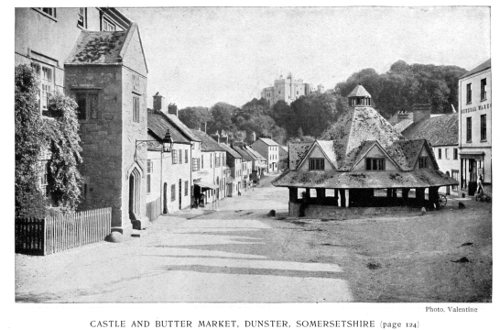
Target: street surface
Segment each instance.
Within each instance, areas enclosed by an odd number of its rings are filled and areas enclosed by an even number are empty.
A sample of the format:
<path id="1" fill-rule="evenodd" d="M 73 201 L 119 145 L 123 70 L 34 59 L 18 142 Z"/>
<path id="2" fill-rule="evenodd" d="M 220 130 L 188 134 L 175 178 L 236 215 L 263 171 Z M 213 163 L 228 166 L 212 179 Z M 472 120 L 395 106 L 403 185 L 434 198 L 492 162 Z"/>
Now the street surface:
<path id="1" fill-rule="evenodd" d="M 118 244 L 104 242 L 43 257 L 16 255 L 16 300 L 30 302 L 327 302 L 352 301 L 352 295 L 343 269 L 335 261 L 335 254 L 346 254 L 342 248 L 331 252 L 331 260 L 319 262 L 315 260 L 313 243 L 316 239 L 315 231 L 307 232 L 299 225 L 286 221 L 279 221 L 266 215 L 272 208 L 282 215 L 286 213 L 288 193 L 286 189 L 272 187 L 264 182 L 265 186 L 249 190 L 241 196 L 221 200 L 217 211 L 194 209 L 170 216 L 161 216 L 138 238 L 130 238 Z"/>

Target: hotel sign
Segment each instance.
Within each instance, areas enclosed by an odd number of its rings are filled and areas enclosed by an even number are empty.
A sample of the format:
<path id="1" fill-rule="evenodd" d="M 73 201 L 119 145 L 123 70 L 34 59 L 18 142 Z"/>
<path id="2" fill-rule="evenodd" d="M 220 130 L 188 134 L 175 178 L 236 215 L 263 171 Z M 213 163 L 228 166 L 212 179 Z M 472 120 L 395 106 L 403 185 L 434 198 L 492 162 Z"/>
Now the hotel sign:
<path id="1" fill-rule="evenodd" d="M 462 109 L 461 113 L 464 114 L 471 113 L 479 110 L 479 111 L 483 110 L 490 109 L 492 105 L 490 103 L 486 104 L 480 105 L 476 107 L 471 107 L 463 109 Z"/>

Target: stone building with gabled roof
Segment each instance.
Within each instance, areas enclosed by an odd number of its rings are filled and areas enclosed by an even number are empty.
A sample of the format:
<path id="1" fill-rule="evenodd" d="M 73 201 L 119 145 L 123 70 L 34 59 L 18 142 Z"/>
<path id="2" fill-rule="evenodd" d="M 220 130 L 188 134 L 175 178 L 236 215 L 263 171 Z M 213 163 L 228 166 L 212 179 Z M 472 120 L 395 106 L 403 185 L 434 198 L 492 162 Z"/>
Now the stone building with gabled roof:
<path id="1" fill-rule="evenodd" d="M 66 60 L 64 67 L 65 93 L 75 98 L 78 105 L 78 115 L 82 145 L 82 159 L 81 173 L 84 178 L 87 192 L 81 204 L 82 208 L 112 207 L 112 227 L 116 230 L 123 231 L 131 229 L 132 225 L 140 227 L 148 223 L 146 204 L 147 145 L 139 142 L 147 139 L 147 65 L 137 24 L 133 24 L 125 31 L 90 31 L 82 30 L 75 45 Z"/>
<path id="2" fill-rule="evenodd" d="M 434 207 L 439 205 L 438 189 L 442 186 L 457 185 L 458 182 L 444 175 L 439 169 L 431 147 L 425 139 L 407 140 L 385 119 L 372 107 L 369 94 L 362 86 L 358 86 L 349 96 L 350 106 L 330 128 L 325 131 L 321 140 L 289 144 L 289 169 L 272 182 L 276 186 L 289 188 L 289 212 L 291 216 L 314 214 L 332 215 L 340 207 L 354 207 L 393 205 L 408 205 Z"/>
<path id="3" fill-rule="evenodd" d="M 453 113 L 434 116 L 429 117 L 412 124 L 402 131 L 403 136 L 408 139 L 426 139 L 432 148 L 438 164 L 439 168 L 442 172 L 458 181 L 460 165 L 458 157 L 458 113 Z M 452 193 L 449 186 L 442 190 L 447 194 Z M 458 185 L 453 187 L 456 192 L 458 189 Z"/>

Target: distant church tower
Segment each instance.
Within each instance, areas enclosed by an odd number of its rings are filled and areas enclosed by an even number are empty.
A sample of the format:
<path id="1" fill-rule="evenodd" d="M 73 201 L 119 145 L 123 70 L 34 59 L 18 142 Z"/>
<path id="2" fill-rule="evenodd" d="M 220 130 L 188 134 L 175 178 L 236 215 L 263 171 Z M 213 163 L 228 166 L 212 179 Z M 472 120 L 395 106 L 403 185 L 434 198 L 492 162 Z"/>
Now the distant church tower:
<path id="1" fill-rule="evenodd" d="M 371 96 L 361 84 L 359 84 L 354 88 L 348 96 L 349 106 L 371 106 Z"/>

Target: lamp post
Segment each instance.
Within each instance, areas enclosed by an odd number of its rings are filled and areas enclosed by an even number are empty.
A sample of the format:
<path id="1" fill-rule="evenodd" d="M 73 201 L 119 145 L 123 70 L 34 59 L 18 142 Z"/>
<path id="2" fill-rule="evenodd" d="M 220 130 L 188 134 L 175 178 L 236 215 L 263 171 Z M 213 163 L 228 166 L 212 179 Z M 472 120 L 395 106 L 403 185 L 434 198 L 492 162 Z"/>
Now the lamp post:
<path id="1" fill-rule="evenodd" d="M 162 145 L 162 153 L 165 152 L 172 152 L 173 148 L 173 141 L 172 141 L 169 129 L 168 128 L 164 137 L 161 141 Z M 137 155 L 137 149 L 140 144 L 150 142 L 157 142 L 157 140 L 136 140 L 135 143 L 135 151 Z"/>

